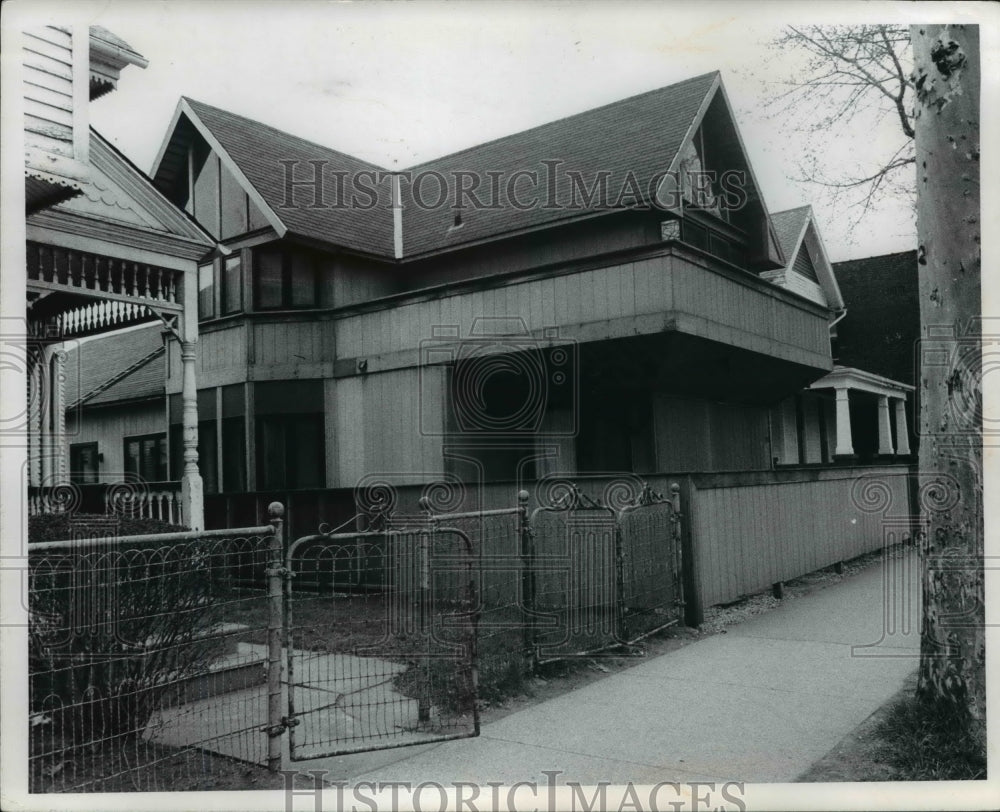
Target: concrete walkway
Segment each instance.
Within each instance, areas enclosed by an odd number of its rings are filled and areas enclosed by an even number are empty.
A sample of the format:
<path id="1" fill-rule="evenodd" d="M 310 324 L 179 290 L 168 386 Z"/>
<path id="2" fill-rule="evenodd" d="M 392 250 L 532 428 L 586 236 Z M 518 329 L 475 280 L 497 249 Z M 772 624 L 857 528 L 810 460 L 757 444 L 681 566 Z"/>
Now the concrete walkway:
<path id="1" fill-rule="evenodd" d="M 293 764 L 300 770 L 325 769 L 329 780 L 394 781 L 545 782 L 543 771 L 561 771 L 560 781 L 599 782 L 718 781 L 785 782 L 794 780 L 896 692 L 919 661 L 919 565 L 912 551 L 803 597 L 792 598 L 774 610 L 728 630 L 483 726 L 481 737 Z"/>

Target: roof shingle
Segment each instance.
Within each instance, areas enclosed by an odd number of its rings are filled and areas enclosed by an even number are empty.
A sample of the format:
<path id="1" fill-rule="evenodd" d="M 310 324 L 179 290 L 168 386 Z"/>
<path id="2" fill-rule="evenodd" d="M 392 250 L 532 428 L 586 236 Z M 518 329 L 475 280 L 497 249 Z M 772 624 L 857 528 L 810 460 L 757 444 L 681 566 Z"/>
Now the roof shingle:
<path id="1" fill-rule="evenodd" d="M 292 233 L 380 256 L 393 257 L 393 218 L 389 180 L 377 183 L 377 173 L 388 174 L 383 168 L 257 122 L 186 97 L 188 104 L 204 125 L 208 128 L 258 192 Z M 315 202 L 310 188 L 293 194 L 294 205 L 285 207 L 286 182 L 284 161 L 297 161 L 294 179 L 311 179 L 313 171 L 312 161 L 318 161 L 324 170 L 323 206 L 309 205 Z M 372 189 L 371 194 L 364 190 L 353 196 L 358 204 L 337 207 L 339 182 L 335 173 L 342 173 L 347 185 L 354 181 Z"/>

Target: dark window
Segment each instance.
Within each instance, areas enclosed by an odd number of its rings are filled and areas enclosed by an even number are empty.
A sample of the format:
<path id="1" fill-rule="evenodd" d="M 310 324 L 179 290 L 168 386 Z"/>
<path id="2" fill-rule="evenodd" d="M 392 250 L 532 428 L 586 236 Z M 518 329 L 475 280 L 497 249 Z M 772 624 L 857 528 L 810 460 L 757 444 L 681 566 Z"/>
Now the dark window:
<path id="1" fill-rule="evenodd" d="M 227 492 L 241 492 L 246 490 L 246 436 L 244 390 L 244 384 L 236 384 L 222 387 L 222 466 L 223 470 L 222 489 Z"/>
<path id="2" fill-rule="evenodd" d="M 98 481 L 99 460 L 98 453 L 98 443 L 71 444 L 70 449 L 71 482 L 78 484 L 92 484 Z"/>
<path id="3" fill-rule="evenodd" d="M 258 487 L 262 489 L 324 487 L 323 415 L 270 415 L 257 418 L 257 431 Z"/>
<path id="4" fill-rule="evenodd" d="M 304 488 L 323 487 L 325 482 L 324 422 L 323 405 L 323 382 L 318 380 L 301 380 L 261 383 L 255 384 L 255 413 L 257 490 L 285 488 Z"/>
<path id="5" fill-rule="evenodd" d="M 299 308 L 316 307 L 318 303 L 318 279 L 316 254 L 303 249 L 285 247 L 270 246 L 254 250 L 255 306 L 260 309 Z"/>
<path id="6" fill-rule="evenodd" d="M 283 298 L 283 256 L 280 250 L 270 248 L 254 251 L 255 261 L 256 307 L 260 309 L 278 308 L 282 306 Z"/>
<path id="7" fill-rule="evenodd" d="M 198 279 L 199 294 L 198 297 L 198 307 L 199 319 L 202 320 L 215 317 L 215 299 L 214 266 L 211 264 L 199 266 Z"/>
<path id="8" fill-rule="evenodd" d="M 224 259 L 222 285 L 222 315 L 238 312 L 242 309 L 242 264 L 239 256 Z"/>
<path id="9" fill-rule="evenodd" d="M 136 474 L 143 480 L 150 482 L 166 481 L 167 477 L 167 445 L 165 433 L 161 433 L 136 437 L 124 438 L 124 457 L 126 473 Z"/>

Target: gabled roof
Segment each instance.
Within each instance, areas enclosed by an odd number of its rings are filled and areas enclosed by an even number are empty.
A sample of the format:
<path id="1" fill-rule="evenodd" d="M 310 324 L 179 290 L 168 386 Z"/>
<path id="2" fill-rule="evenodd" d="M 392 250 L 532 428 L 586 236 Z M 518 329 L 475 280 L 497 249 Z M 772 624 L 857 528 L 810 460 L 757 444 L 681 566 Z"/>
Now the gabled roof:
<path id="1" fill-rule="evenodd" d="M 165 392 L 165 368 L 162 326 L 158 324 L 125 330 L 78 342 L 70 346 L 64 368 L 65 374 L 64 391 L 68 410 L 85 404 L 91 405 L 159 396 Z"/>
<path id="2" fill-rule="evenodd" d="M 577 173 L 588 189 L 603 171 L 609 173 L 607 184 L 609 203 L 613 204 L 631 171 L 644 195 L 654 175 L 669 170 L 685 140 L 691 136 L 720 82 L 719 72 L 712 72 L 571 116 L 451 154 L 411 168 L 412 177 L 436 172 L 451 180 L 454 172 L 473 172 L 483 180 L 483 188 L 477 194 L 481 200 L 490 201 L 486 172 L 501 172 L 499 206 L 463 210 L 461 228 L 454 228 L 454 210 L 449 206 L 424 209 L 411 204 L 403 211 L 403 252 L 409 256 L 582 216 L 579 203 L 574 208 L 571 173 Z M 529 181 L 521 184 L 524 191 L 513 190 L 525 200 L 538 202 L 525 210 L 511 204 L 504 189 L 517 172 L 536 172 L 541 185 L 533 192 Z M 542 161 L 557 161 L 554 189 L 548 189 L 549 167 Z M 424 195 L 434 197 L 434 184 L 428 180 Z M 562 209 L 543 206 L 551 200 Z M 409 199 L 404 181 L 404 202 Z M 591 212 L 601 207 L 588 207 Z"/>
<path id="3" fill-rule="evenodd" d="M 364 206 L 312 206 L 312 189 L 301 189 L 294 194 L 297 205 L 286 207 L 285 161 L 298 161 L 295 179 L 312 178 L 313 161 L 319 161 L 328 180 L 323 202 L 332 204 L 338 201 L 333 183 L 334 173 L 345 173 L 345 178 L 355 178 L 361 172 L 389 174 L 385 169 L 337 151 L 195 100 L 182 97 L 152 171 L 153 181 L 161 191 L 168 192 L 181 171 L 187 171 L 183 158 L 187 144 L 198 134 L 208 142 L 281 237 L 287 233 L 338 245 L 361 252 L 386 257 L 393 257 L 393 217 L 389 180 L 376 185 L 374 173 L 367 184 L 373 188 L 374 202 L 362 194 Z"/>
<path id="4" fill-rule="evenodd" d="M 799 275 L 793 269 L 801 252 L 806 251 L 816 272 L 818 283 L 826 300 L 824 304 L 833 310 L 843 310 L 844 302 L 838 283 L 821 238 L 811 206 L 804 206 L 772 214 L 771 219 L 785 259 L 785 266 L 782 272 L 785 286 L 795 289 L 788 279 L 789 274 Z"/>
<path id="5" fill-rule="evenodd" d="M 224 165 L 243 186 L 280 238 L 289 234 L 381 257 L 407 259 L 649 202 L 664 174 L 676 170 L 682 150 L 689 145 L 711 107 L 712 125 L 724 128 L 727 154 L 748 171 L 750 205 L 767 223 L 765 262 L 781 264 L 780 251 L 718 72 L 712 72 L 457 152 L 396 173 L 251 120 L 187 98 L 181 98 L 151 173 L 157 186 L 168 195 L 187 170 L 186 149 L 199 135 L 217 152 Z M 312 180 L 311 161 L 320 162 L 327 172 L 323 206 L 310 206 L 315 190 L 300 185 L 297 205 L 285 207 L 286 179 L 284 161 L 297 161 L 296 181 Z M 476 196 L 489 206 L 463 209 L 460 224 L 455 223 L 455 173 L 474 173 L 483 186 Z M 337 174 L 347 179 L 348 190 L 359 173 L 369 174 L 361 186 L 372 188 L 368 205 L 333 207 L 339 183 L 331 180 Z M 443 178 L 450 187 L 439 206 L 417 206 L 413 180 L 418 176 Z M 507 197 L 506 187 L 525 172 L 538 172 L 537 205 L 517 206 Z M 609 190 L 604 201 L 583 205 L 582 198 L 603 174 Z M 391 174 L 399 174 L 400 207 L 394 209 Z M 424 201 L 439 197 L 433 179 L 421 190 Z M 488 188 L 492 176 L 500 179 L 499 199 Z M 555 183 L 548 187 L 549 172 L 555 172 Z"/>
<path id="6" fill-rule="evenodd" d="M 786 259 L 786 267 L 791 267 L 794 263 L 794 255 L 804 235 L 806 226 L 811 214 L 811 206 L 806 205 L 799 207 L 779 212 L 773 212 L 771 215 L 776 235 Z"/>
<path id="7" fill-rule="evenodd" d="M 157 232 L 179 238 L 206 252 L 217 243 L 196 221 L 169 201 L 153 184 L 151 180 L 97 131 L 90 128 L 90 178 L 83 185 L 83 194 L 61 204 L 58 210 L 107 222 L 112 221 L 136 229 Z"/>

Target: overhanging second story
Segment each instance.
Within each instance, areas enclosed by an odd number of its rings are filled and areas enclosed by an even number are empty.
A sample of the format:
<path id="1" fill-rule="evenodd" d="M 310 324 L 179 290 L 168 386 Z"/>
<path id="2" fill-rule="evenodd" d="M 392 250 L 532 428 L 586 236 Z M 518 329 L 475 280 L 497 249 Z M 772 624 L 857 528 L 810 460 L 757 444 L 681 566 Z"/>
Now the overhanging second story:
<path id="1" fill-rule="evenodd" d="M 767 276 L 787 265 L 780 238 L 760 192 L 718 73 L 712 73 L 563 119 L 406 170 L 391 171 L 191 99 L 181 99 L 152 171 L 154 182 L 169 199 L 190 213 L 231 251 L 201 268 L 200 309 L 207 360 L 213 340 L 232 349 L 232 375 L 288 375 L 298 369 L 335 376 L 417 363 L 421 343 L 443 325 L 467 336 L 477 318 L 505 317 L 538 340 L 553 332 L 583 343 L 672 332 L 791 365 L 786 385 L 801 386 L 832 369 L 828 326 L 838 306 L 772 282 Z"/>

